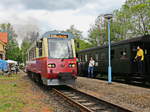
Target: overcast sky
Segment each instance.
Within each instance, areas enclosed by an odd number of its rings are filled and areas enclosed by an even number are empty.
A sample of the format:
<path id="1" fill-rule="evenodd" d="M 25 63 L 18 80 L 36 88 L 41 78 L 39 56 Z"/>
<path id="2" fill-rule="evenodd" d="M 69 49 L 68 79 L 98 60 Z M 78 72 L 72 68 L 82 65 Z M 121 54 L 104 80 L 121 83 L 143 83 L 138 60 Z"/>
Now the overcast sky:
<path id="1" fill-rule="evenodd" d="M 84 36 L 86 36 L 91 24 L 94 24 L 94 22 L 96 18 L 99 14 L 111 13 L 113 10 L 118 9 L 122 6 L 125 1 L 126 0 L 0 0 L 0 23 L 5 22 L 9 22 L 13 25 L 14 25 L 17 31 L 21 33 L 22 33 L 25 28 L 28 28 L 25 30 L 31 30 L 36 29 L 36 31 L 38 26 L 40 28 L 40 32 L 43 33 L 46 31 L 53 30 L 63 30 L 68 29 L 71 25 L 75 25 L 75 29 L 76 28 L 83 32 Z"/>

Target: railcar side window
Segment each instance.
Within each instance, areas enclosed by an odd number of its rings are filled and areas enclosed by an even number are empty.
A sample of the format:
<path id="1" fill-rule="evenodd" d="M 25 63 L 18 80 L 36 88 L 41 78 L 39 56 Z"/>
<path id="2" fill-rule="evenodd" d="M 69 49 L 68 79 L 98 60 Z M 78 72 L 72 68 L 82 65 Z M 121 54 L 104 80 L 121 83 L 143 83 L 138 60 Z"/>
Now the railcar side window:
<path id="1" fill-rule="evenodd" d="M 41 44 L 39 48 L 39 56 L 42 56 L 42 41 Z"/>
<path id="2" fill-rule="evenodd" d="M 29 54 L 29 62 L 31 60 L 32 56 L 32 51 L 30 49 Z"/>
<path id="3" fill-rule="evenodd" d="M 32 48 L 29 52 L 29 60 L 30 60 L 34 59 L 36 55 L 35 54 L 35 48 Z"/>

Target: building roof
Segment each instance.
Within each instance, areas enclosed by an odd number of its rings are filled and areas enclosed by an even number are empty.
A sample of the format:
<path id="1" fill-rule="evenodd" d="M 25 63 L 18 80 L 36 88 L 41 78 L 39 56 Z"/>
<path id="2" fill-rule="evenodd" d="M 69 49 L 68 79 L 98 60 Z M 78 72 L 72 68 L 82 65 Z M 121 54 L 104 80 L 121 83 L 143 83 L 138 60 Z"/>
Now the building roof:
<path id="1" fill-rule="evenodd" d="M 0 41 L 1 41 L 6 44 L 8 43 L 8 33 L 6 32 L 0 32 Z"/>

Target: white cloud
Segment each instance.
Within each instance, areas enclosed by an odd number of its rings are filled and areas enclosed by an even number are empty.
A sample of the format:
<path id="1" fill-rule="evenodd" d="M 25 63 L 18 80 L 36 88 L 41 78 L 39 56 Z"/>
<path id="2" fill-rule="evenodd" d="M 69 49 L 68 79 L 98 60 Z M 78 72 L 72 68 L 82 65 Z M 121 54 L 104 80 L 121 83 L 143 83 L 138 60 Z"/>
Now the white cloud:
<path id="1" fill-rule="evenodd" d="M 48 0 L 27 0 L 23 1 L 19 0 L 4 0 L 6 1 L 1 1 L 0 8 L 0 23 L 5 22 L 9 22 L 14 25 L 18 32 L 22 32 L 19 30 L 24 30 L 25 27 L 29 30 L 33 30 L 34 29 L 39 30 L 35 28 L 39 27 L 42 33 L 49 30 L 64 30 L 68 28 L 72 25 L 75 25 L 76 28 L 84 32 L 84 35 L 87 35 L 87 32 L 90 27 L 90 25 L 94 23 L 96 17 L 100 14 L 109 13 L 116 9 L 120 8 L 122 4 L 123 4 L 125 0 L 69 0 L 58 0 L 46 2 Z M 33 26 L 35 27 L 29 28 L 25 26 L 31 27 L 29 26 Z M 9 2 L 9 6 L 7 5 Z M 20 37 L 21 39 L 21 35 L 20 33 Z"/>

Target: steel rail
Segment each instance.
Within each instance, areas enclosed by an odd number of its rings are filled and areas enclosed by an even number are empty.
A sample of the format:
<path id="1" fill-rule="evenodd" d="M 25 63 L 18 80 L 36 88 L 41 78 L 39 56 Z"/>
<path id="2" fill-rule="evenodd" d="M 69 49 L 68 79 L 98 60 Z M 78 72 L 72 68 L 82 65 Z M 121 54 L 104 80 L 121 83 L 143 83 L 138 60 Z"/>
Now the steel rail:
<path id="1" fill-rule="evenodd" d="M 95 112 L 91 110 L 77 102 L 65 95 L 56 89 L 53 88 L 52 90 L 60 96 L 67 100 L 68 102 L 69 103 L 79 108 L 81 112 Z"/>
<path id="2" fill-rule="evenodd" d="M 110 111 L 107 112 L 133 112 L 129 110 L 119 106 L 103 100 L 90 95 L 81 91 L 74 89 L 76 88 L 69 87 L 69 88 L 78 93 L 93 99 L 94 100 L 98 101 L 98 103 L 99 101 L 101 105 L 102 103 L 102 109 L 104 105 L 104 109 L 107 108 L 105 109 Z M 95 112 L 95 111 L 83 105 L 83 104 L 78 102 L 64 94 L 60 89 L 60 91 L 54 88 L 53 87 L 53 91 L 59 95 L 61 97 L 62 97 L 68 101 L 68 103 L 69 103 L 74 106 L 79 108 L 81 111 L 82 112 Z M 104 111 L 105 110 L 100 110 L 100 111 Z M 110 110 L 109 109 L 110 107 Z"/>

